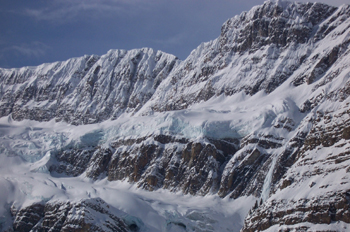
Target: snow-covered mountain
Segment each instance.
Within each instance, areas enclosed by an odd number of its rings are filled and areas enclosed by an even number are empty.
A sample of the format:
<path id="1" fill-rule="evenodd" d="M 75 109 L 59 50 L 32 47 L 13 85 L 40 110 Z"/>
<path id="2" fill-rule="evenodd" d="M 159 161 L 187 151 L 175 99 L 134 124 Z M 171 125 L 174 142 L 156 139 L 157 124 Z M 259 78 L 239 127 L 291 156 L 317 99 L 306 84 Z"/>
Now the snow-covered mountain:
<path id="1" fill-rule="evenodd" d="M 338 8 L 318 3 L 297 3 L 282 1 L 268 1 L 225 22 L 217 39 L 200 45 L 183 62 L 171 55 L 145 48 L 128 51 L 112 50 L 103 56 L 87 56 L 56 63 L 18 69 L 0 69 L 0 123 L 1 178 L 0 185 L 5 190 L 0 195 L 0 230 L 5 231 L 274 231 L 347 231 L 350 227 L 350 97 L 350 5 L 344 5 Z"/>
<path id="2" fill-rule="evenodd" d="M 100 57 L 95 55 L 71 59 L 64 62 L 58 62 L 50 64 L 44 64 L 37 67 L 26 67 L 18 69 L 0 69 L 1 93 L 1 117 L 11 114 L 13 119 L 18 120 L 29 119 L 39 121 L 47 121 L 53 119 L 60 121 L 62 120 L 74 124 L 83 124 L 100 122 L 109 119 L 115 119 L 125 112 L 133 112 L 139 110 L 150 98 L 158 86 L 168 75 L 171 70 L 178 65 L 179 61 L 175 56 L 151 49 L 145 48 L 128 51 L 122 50 L 110 50 L 107 54 Z"/>

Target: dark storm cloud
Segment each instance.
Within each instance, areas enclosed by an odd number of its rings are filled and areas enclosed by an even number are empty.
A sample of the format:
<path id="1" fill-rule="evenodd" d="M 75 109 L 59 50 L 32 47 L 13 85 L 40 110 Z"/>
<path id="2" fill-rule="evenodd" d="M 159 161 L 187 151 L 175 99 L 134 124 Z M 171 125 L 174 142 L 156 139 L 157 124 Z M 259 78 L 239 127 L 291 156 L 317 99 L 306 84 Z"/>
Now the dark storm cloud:
<path id="1" fill-rule="evenodd" d="M 1 0 L 0 19 L 0 67 L 17 67 L 29 65 L 37 65 L 41 63 L 67 59 L 86 54 L 104 54 L 110 49 L 129 49 L 145 47 L 159 49 L 185 59 L 189 53 L 201 43 L 214 39 L 219 36 L 221 25 L 228 19 L 244 11 L 250 10 L 253 6 L 262 4 L 264 0 L 248 0 L 244 1 L 232 0 L 103 0 L 38 0 L 34 1 L 22 0 L 11 1 Z M 339 5 L 349 0 L 323 1 L 333 5 Z"/>

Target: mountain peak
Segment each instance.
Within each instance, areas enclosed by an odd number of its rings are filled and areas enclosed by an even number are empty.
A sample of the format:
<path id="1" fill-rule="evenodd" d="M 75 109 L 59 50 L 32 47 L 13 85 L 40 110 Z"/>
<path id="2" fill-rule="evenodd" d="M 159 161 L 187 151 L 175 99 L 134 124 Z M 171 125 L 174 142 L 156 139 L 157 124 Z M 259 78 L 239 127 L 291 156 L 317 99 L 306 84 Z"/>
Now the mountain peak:
<path id="1" fill-rule="evenodd" d="M 243 18 L 245 22 L 249 22 L 252 20 L 258 20 L 264 18 L 271 18 L 269 19 L 278 18 L 283 18 L 289 20 L 294 20 L 298 18 L 302 18 L 306 21 L 310 20 L 312 15 L 314 17 L 313 24 L 315 25 L 326 18 L 336 10 L 336 7 L 330 6 L 326 4 L 320 3 L 307 3 L 295 2 L 280 0 L 276 1 L 270 0 L 266 1 L 261 5 L 253 7 L 250 11 L 244 12 L 239 16 L 233 17 L 237 19 Z M 317 14 L 314 13 L 317 12 Z"/>

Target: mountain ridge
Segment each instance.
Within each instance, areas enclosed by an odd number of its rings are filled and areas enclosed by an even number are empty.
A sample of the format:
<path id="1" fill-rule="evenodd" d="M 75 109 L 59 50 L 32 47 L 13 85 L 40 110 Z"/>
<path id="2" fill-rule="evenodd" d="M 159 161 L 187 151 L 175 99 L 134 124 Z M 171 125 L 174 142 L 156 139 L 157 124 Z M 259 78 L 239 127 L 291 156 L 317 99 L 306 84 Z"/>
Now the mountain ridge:
<path id="1" fill-rule="evenodd" d="M 110 50 L 105 56 L 87 56 L 71 59 L 66 61 L 43 65 L 26 69 L 2 69 L 2 102 L 7 104 L 1 105 L 1 116 L 5 116 L 11 113 L 14 120 L 30 119 L 40 121 L 47 121 L 56 117 L 58 121 L 62 120 L 76 124 L 100 122 L 109 118 L 115 118 L 125 111 L 131 111 L 147 100 L 157 86 L 178 61 L 176 57 L 162 52 L 147 48 L 128 51 L 124 50 Z M 26 76 L 27 82 L 18 77 Z M 38 112 L 42 111 L 40 116 Z"/>

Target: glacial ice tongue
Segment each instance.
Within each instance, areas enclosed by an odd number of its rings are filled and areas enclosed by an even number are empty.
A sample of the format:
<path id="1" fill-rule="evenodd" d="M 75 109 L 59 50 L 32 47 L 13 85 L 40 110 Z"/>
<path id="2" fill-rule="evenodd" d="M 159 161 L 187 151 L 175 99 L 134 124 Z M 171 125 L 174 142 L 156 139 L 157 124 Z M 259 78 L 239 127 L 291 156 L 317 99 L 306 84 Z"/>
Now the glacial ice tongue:
<path id="1" fill-rule="evenodd" d="M 16 122 L 6 121 L 6 118 L 1 119 L 0 132 L 0 151 L 8 156 L 20 156 L 25 160 L 31 162 L 35 162 L 41 159 L 49 153 L 53 154 L 63 149 L 91 147 L 107 145 L 114 140 L 127 137 L 134 138 L 146 137 L 152 135 L 162 134 L 175 136 L 195 140 L 201 138 L 214 138 L 218 139 L 231 138 L 242 138 L 252 133 L 258 129 L 263 130 L 268 130 L 275 122 L 277 118 L 289 116 L 293 117 L 290 112 L 292 103 L 285 101 L 275 101 L 264 107 L 260 107 L 258 103 L 254 106 L 242 108 L 239 103 L 234 105 L 228 104 L 225 111 L 222 108 L 224 103 L 227 103 L 231 97 L 219 97 L 218 99 L 214 99 L 202 105 L 202 107 L 196 106 L 190 109 L 166 112 L 154 113 L 153 115 L 141 116 L 131 116 L 126 114 L 114 121 L 107 121 L 97 124 L 75 126 L 62 123 L 43 123 L 31 121 Z"/>

